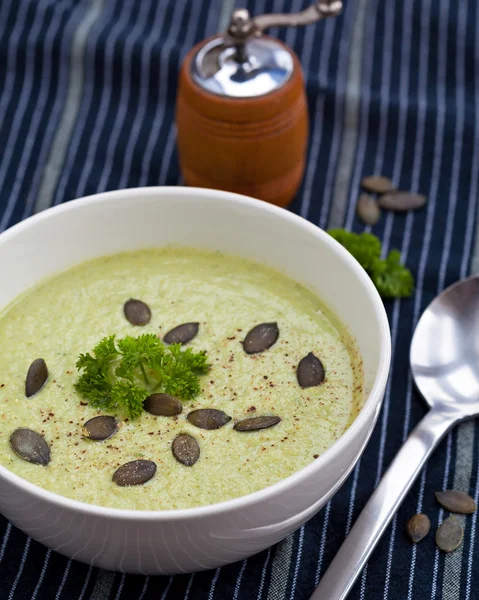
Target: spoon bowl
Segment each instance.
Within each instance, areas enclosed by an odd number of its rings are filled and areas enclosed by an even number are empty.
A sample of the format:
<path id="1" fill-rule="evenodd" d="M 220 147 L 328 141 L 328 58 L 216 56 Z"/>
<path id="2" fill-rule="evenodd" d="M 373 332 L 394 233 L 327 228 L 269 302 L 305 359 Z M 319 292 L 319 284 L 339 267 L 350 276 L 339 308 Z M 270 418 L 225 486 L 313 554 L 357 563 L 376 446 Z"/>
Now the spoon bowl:
<path id="1" fill-rule="evenodd" d="M 475 276 L 454 284 L 441 293 L 428 307 L 420 319 L 413 336 L 410 354 L 410 363 L 416 385 L 427 404 L 437 410 L 454 413 L 458 420 L 470 418 L 479 414 L 479 277 Z"/>

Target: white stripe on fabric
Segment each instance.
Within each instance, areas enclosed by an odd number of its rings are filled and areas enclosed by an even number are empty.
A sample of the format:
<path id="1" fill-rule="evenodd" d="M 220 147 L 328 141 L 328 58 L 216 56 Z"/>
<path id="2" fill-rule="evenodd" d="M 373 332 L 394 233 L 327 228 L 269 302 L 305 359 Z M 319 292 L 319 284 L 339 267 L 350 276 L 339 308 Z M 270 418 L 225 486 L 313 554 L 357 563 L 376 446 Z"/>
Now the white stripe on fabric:
<path id="1" fill-rule="evenodd" d="M 476 510 L 472 516 L 471 532 L 469 546 L 469 552 L 467 569 L 466 586 L 466 591 L 465 600 L 471 600 L 471 589 L 472 573 L 475 544 L 476 535 L 472 532 L 478 532 L 477 525 L 477 517 L 478 511 Z M 479 504 L 479 460 L 478 462 L 476 474 L 476 486 L 475 488 L 474 499 L 477 507 Z"/>
<path id="2" fill-rule="evenodd" d="M 332 48 L 332 45 L 337 19 L 328 19 L 324 25 L 320 54 L 320 60 L 318 76 L 318 93 L 315 104 L 313 122 L 315 125 L 312 132 L 310 147 L 303 187 L 300 211 L 301 216 L 306 218 L 309 212 L 315 177 L 317 170 L 322 168 L 318 162 L 318 158 L 321 146 L 323 132 L 325 95 L 327 93 L 328 79 L 328 70 Z M 339 118 L 335 115 L 334 121 L 336 130 L 339 123 Z M 324 209 L 325 201 L 324 195 L 322 199 Z"/>
<path id="3" fill-rule="evenodd" d="M 86 577 L 78 600 L 82 600 L 83 599 L 87 589 L 91 576 L 93 569 L 91 565 L 88 570 L 87 575 Z"/>
<path id="4" fill-rule="evenodd" d="M 139 4 L 140 8 L 137 21 L 128 34 L 122 48 L 121 67 L 122 72 L 121 77 L 121 89 L 119 98 L 115 98 L 118 107 L 107 146 L 104 165 L 101 178 L 97 187 L 97 192 L 102 192 L 106 190 L 108 186 L 108 181 L 112 171 L 116 147 L 126 118 L 130 98 L 131 84 L 131 68 L 133 49 L 135 45 L 140 40 L 149 16 L 150 8 L 149 3 L 143 2 Z"/>
<path id="5" fill-rule="evenodd" d="M 333 197 L 333 203 L 330 216 L 330 227 L 337 227 L 342 226 L 344 213 L 348 196 L 358 136 L 358 125 L 361 101 L 366 103 L 366 90 L 362 90 L 361 83 L 363 72 L 362 58 L 365 47 L 372 47 L 372 39 L 370 35 L 371 29 L 374 33 L 377 11 L 371 8 L 371 0 L 357 0 L 356 16 L 352 33 L 351 49 L 349 55 L 348 73 L 345 96 L 346 103 L 345 107 L 343 140 L 338 161 Z"/>
<path id="6" fill-rule="evenodd" d="M 178 42 L 178 38 L 181 25 L 188 2 L 185 0 L 178 0 L 175 5 L 175 10 L 167 37 L 160 50 L 160 66 L 158 76 L 159 79 L 166 83 L 159 88 L 158 108 L 149 133 L 142 161 L 142 170 L 137 184 L 141 187 L 149 184 L 149 173 L 155 147 L 158 142 L 159 133 L 164 123 L 165 111 L 166 113 L 168 85 L 164 70 L 168 71 L 170 64 L 170 56 L 174 47 Z"/>
<path id="7" fill-rule="evenodd" d="M 470 491 L 474 451 L 474 435 L 475 423 L 470 421 L 460 425 L 457 432 L 456 443 L 456 454 L 454 468 L 453 489 L 467 493 Z M 463 543 L 457 550 L 445 556 L 443 582 L 442 591 L 444 600 L 460 600 L 461 590 L 461 577 L 464 547 Z M 464 529 L 466 525 L 466 516 L 458 516 Z"/>
<path id="8" fill-rule="evenodd" d="M 61 176 L 65 161 L 68 160 L 68 147 L 70 143 L 73 130 L 80 110 L 85 80 L 85 73 L 84 66 L 86 49 L 90 32 L 102 15 L 105 0 L 91 0 L 91 4 L 82 22 L 78 28 L 73 38 L 70 62 L 70 77 L 64 111 L 54 137 L 46 164 L 43 173 L 35 205 L 34 211 L 38 212 L 47 208 L 54 202 L 55 190 L 57 185 L 61 186 Z M 105 22 L 113 19 L 113 14 L 105 13 Z M 109 5 L 112 12 L 115 5 L 112 1 Z M 93 88 L 93 76 L 89 85 Z M 96 42 L 93 48 L 96 49 Z"/>
<path id="9" fill-rule="evenodd" d="M 55 139 L 38 198 L 35 208 L 36 213 L 52 204 L 58 204 L 64 200 L 65 192 L 69 177 L 77 160 L 78 149 L 87 123 L 87 119 L 92 103 L 95 86 L 94 81 L 95 64 L 93 60 L 88 64 L 84 56 L 96 57 L 97 47 L 101 34 L 115 18 L 114 11 L 117 0 L 108 2 L 104 14 L 102 9 L 105 0 L 92 0 L 91 19 L 85 21 L 81 33 L 79 29 L 73 47 L 72 60 L 77 57 L 78 61 L 71 69 L 71 75 L 65 111 Z M 89 41 L 89 34 L 92 29 L 96 32 Z M 103 25 L 99 25 L 100 17 Z M 87 55 L 87 47 L 91 49 Z M 70 109 L 70 102 L 74 103 Z M 85 61 L 86 67 L 82 66 Z"/>
<path id="10" fill-rule="evenodd" d="M 265 561 L 263 566 L 258 593 L 257 600 L 262 600 L 263 594 L 264 585 L 265 583 L 267 570 L 271 555 L 271 548 L 268 548 Z"/>
<path id="11" fill-rule="evenodd" d="M 144 597 L 148 588 L 150 580 L 150 576 L 146 576 L 145 579 L 144 584 L 139 597 L 138 600 L 143 600 Z"/>
<path id="12" fill-rule="evenodd" d="M 394 4 L 384 8 L 385 22 L 384 20 L 383 46 L 381 50 L 382 60 L 380 95 L 378 139 L 373 170 L 374 174 L 381 174 L 383 164 L 387 138 L 388 117 L 393 51 L 395 9 Z M 374 32 L 371 41 L 371 51 L 368 56 L 367 75 L 365 70 L 364 81 L 368 82 L 362 91 L 364 95 L 361 113 L 361 126 L 355 163 L 349 193 L 349 201 L 345 228 L 351 230 L 355 213 L 357 195 L 363 171 L 369 134 L 368 130 L 370 113 L 371 100 L 372 78 L 375 60 L 374 41 L 376 37 Z M 401 53 L 401 76 L 404 70 L 402 66 L 404 58 Z M 376 5 L 375 10 L 377 18 L 380 5 Z M 389 237 L 386 232 L 384 237 Z"/>
<path id="13" fill-rule="evenodd" d="M 354 11 L 350 8 L 345 15 L 338 51 L 338 68 L 334 85 L 335 94 L 334 113 L 334 127 L 326 171 L 327 172 L 323 195 L 319 226 L 324 227 L 329 219 L 329 227 L 335 227 L 337 223 L 343 223 L 345 208 L 345 201 L 342 206 L 338 206 L 331 213 L 331 204 L 333 200 L 334 186 L 340 157 L 343 132 L 346 122 L 344 100 L 347 87 L 347 78 L 350 46 L 354 24 Z M 354 48 L 354 52 L 364 53 L 364 45 L 359 48 Z M 327 80 L 322 84 L 327 90 Z M 324 56 L 324 60 L 329 62 L 329 57 Z"/>
<path id="14" fill-rule="evenodd" d="M 28 554 L 31 542 L 31 538 L 28 537 L 25 545 L 19 567 L 15 578 L 9 593 L 8 600 L 12 600 L 14 596 L 16 589 L 24 568 Z"/>
<path id="15" fill-rule="evenodd" d="M 16 107 L 10 129 L 8 134 L 4 140 L 5 147 L 13 147 L 15 140 L 18 143 L 20 128 L 24 121 L 26 109 L 33 90 L 33 83 L 35 68 L 35 56 L 40 39 L 40 35 L 45 22 L 47 9 L 51 7 L 51 3 L 37 3 L 33 20 L 33 25 L 28 34 L 26 42 L 25 65 L 25 73 L 23 78 L 21 91 L 19 96 L 14 99 Z M 2 161 L 0 173 L 0 191 L 3 191 L 3 184 L 14 153 L 10 152 L 6 152 L 3 154 L 5 162 Z M 50 28 L 53 21 L 56 25 L 57 18 L 61 17 L 64 7 L 59 11 L 54 11 L 55 19 L 49 23 L 46 36 L 51 33 Z M 4 122 L 5 115 L 3 113 L 0 118 L 0 122 Z M 8 101 L 5 105 L 5 109 L 11 103 L 12 97 Z M 15 50 L 12 51 L 16 54 Z"/>
<path id="16" fill-rule="evenodd" d="M 315 578 L 315 587 L 317 587 L 319 583 L 323 560 L 324 556 L 324 552 L 326 543 L 327 532 L 331 507 L 331 501 L 329 501 L 326 506 L 324 510 L 324 517 L 322 526 L 322 530 L 320 544 L 320 548 L 317 562 Z"/>
<path id="17" fill-rule="evenodd" d="M 442 290 L 445 284 L 446 274 L 452 239 L 458 195 L 458 191 L 461 166 L 461 158 L 463 143 L 465 119 L 465 58 L 466 50 L 465 46 L 466 16 L 466 6 L 464 5 L 458 9 L 457 26 L 455 40 L 456 38 L 456 51 L 455 72 L 456 76 L 455 87 L 455 113 L 456 117 L 452 167 L 451 184 L 448 199 L 448 206 L 442 258 L 439 270 L 438 287 L 438 293 Z"/>
<path id="18" fill-rule="evenodd" d="M 185 593 L 184 600 L 189 600 L 189 596 L 191 589 L 194 577 L 195 577 L 195 573 L 192 573 L 188 582 L 187 589 L 186 587 Z"/>
<path id="19" fill-rule="evenodd" d="M 167 595 L 170 589 L 174 579 L 173 576 L 170 576 L 168 582 L 168 583 L 161 597 L 161 600 L 166 600 Z"/>
<path id="20" fill-rule="evenodd" d="M 214 576 L 212 580 L 208 596 L 208 600 L 213 600 L 214 596 L 215 588 L 220 572 L 220 568 L 217 568 L 214 573 Z"/>
<path id="21" fill-rule="evenodd" d="M 171 164 L 175 148 L 176 136 L 176 127 L 170 127 L 168 132 L 167 139 L 163 152 L 160 165 L 158 182 L 161 186 L 165 184 Z M 189 49 L 193 44 L 195 37 L 195 32 L 200 14 L 200 13 L 203 8 L 203 1 L 197 0 L 193 5 L 192 13 L 189 18 L 188 27 L 185 35 L 184 44 L 186 49 Z M 166 113 L 166 102 L 164 105 L 163 120 Z M 183 52 L 181 52 L 179 56 L 183 57 Z"/>
<path id="22" fill-rule="evenodd" d="M 105 62 L 104 79 L 102 83 L 102 91 L 99 106 L 94 121 L 92 134 L 89 140 L 81 175 L 76 188 L 76 196 L 83 196 L 85 192 L 92 169 L 95 162 L 96 153 L 99 143 L 107 113 L 110 109 L 112 91 L 112 87 L 114 56 L 115 45 L 122 34 L 126 32 L 133 18 L 135 3 L 125 3 L 129 10 L 125 11 L 122 9 L 120 17 L 111 28 L 105 46 Z"/>
<path id="23" fill-rule="evenodd" d="M 115 600 L 119 600 L 124 586 L 126 574 L 122 572 L 118 588 L 117 593 L 115 597 Z"/>
<path id="24" fill-rule="evenodd" d="M 2 561 L 5 553 L 6 548 L 10 535 L 12 527 L 11 523 L 9 522 L 8 521 L 5 531 L 0 549 L 0 565 Z"/>
<path id="25" fill-rule="evenodd" d="M 302 525 L 299 531 L 298 547 L 296 555 L 296 561 L 291 588 L 290 597 L 291 599 L 295 598 L 296 586 L 302 554 L 302 549 L 304 538 L 305 525 Z"/>
<path id="26" fill-rule="evenodd" d="M 350 499 L 346 524 L 345 531 L 345 537 L 349 534 L 352 524 L 352 520 L 356 496 L 357 487 L 361 465 L 361 456 L 354 470 L 352 484 L 351 486 Z"/>
<path id="27" fill-rule="evenodd" d="M 473 137 L 474 143 L 472 157 L 471 179 L 468 210 L 470 216 L 473 212 L 473 206 L 477 203 L 478 193 L 479 167 L 479 118 L 476 110 L 474 122 L 474 132 Z M 470 249 L 472 245 L 473 236 L 473 232 L 476 231 L 476 242 L 474 246 L 471 268 L 471 272 L 475 273 L 479 272 L 479 213 L 476 217 L 478 226 L 473 219 L 468 219 L 465 240 L 465 255 L 469 256 Z M 474 93 L 475 105 L 477 108 L 479 101 L 479 27 L 475 27 L 474 48 L 474 62 L 475 66 L 474 77 Z M 468 266 L 468 261 L 466 258 L 461 265 L 461 278 L 466 277 Z"/>
<path id="28" fill-rule="evenodd" d="M 447 442 L 445 466 L 442 487 L 443 490 L 447 488 L 451 460 L 452 438 L 452 432 L 447 437 Z M 436 547 L 431 590 L 431 600 L 436 600 L 437 581 L 439 569 L 440 550 Z M 439 527 L 443 521 L 444 511 L 441 507 L 439 511 L 437 525 Z"/>
<path id="29" fill-rule="evenodd" d="M 242 580 L 243 575 L 247 565 L 247 559 L 245 559 L 242 564 L 235 586 L 234 591 L 233 600 L 238 600 L 239 596 L 240 588 Z"/>
<path id="30" fill-rule="evenodd" d="M 31 600 L 35 600 L 43 582 L 45 574 L 46 573 L 49 562 L 51 555 L 51 549 L 48 549 L 46 553 L 44 563 L 37 583 L 32 594 Z M 82 596 L 81 595 L 79 600 L 81 600 Z"/>
<path id="31" fill-rule="evenodd" d="M 151 30 L 142 44 L 141 59 L 141 69 L 139 75 L 139 87 L 138 106 L 126 149 L 121 173 L 118 188 L 122 189 L 127 187 L 133 161 L 134 154 L 141 129 L 144 124 L 148 109 L 148 95 L 150 87 L 150 68 L 153 50 L 155 45 L 162 37 L 166 22 L 164 18 L 164 9 L 158 2 L 156 6 L 156 11 L 152 20 L 153 25 Z"/>
<path id="32" fill-rule="evenodd" d="M 37 138 L 39 128 L 45 118 L 44 113 L 51 83 L 53 46 L 62 25 L 61 20 L 67 7 L 64 5 L 56 10 L 47 30 L 43 44 L 43 52 L 41 85 L 39 90 L 33 90 L 33 73 L 29 76 L 32 84 L 28 98 L 25 93 L 24 101 L 20 98 L 16 112 L 16 116 L 21 114 L 14 139 L 19 139 L 18 130 L 25 118 L 25 114 L 32 95 L 36 94 L 37 100 L 29 129 L 25 137 L 25 143 L 19 163 L 15 170 L 16 174 L 14 185 L 8 195 L 8 201 L 0 223 L 0 232 L 8 226 L 26 176 L 28 165 L 31 158 L 34 142 Z M 64 52 L 64 40 L 69 38 L 67 32 L 71 35 L 70 27 L 83 8 L 79 6 L 72 12 L 67 24 L 63 26 L 63 32 L 61 36 L 61 47 Z M 0 170 L 0 189 L 2 186 L 10 166 L 10 162 L 5 163 Z M 9 155 L 13 158 L 13 152 Z M 33 63 L 33 56 L 30 57 Z"/>
<path id="33" fill-rule="evenodd" d="M 417 549 L 417 545 L 413 544 L 411 560 L 410 567 L 410 573 L 408 581 L 408 593 L 407 600 L 412 600 L 413 594 L 413 587 L 415 572 L 415 568 Z M 422 512 L 422 508 L 424 495 L 425 482 L 427 477 L 427 462 L 424 467 L 421 475 L 420 484 L 419 488 L 420 488 L 416 509 L 416 513 Z"/>
<path id="34" fill-rule="evenodd" d="M 27 13 L 27 2 L 21 3 L 8 41 L 7 50 L 7 55 L 6 76 L 2 91 L 0 98 L 0 127 L 2 130 L 5 123 L 5 118 L 6 112 L 12 98 L 15 79 L 17 71 L 16 67 L 17 63 L 17 54 L 16 50 L 23 33 L 26 21 Z M 39 2 L 36 9 L 40 6 Z M 48 1 L 47 5 L 51 4 Z M 29 43 L 27 38 L 27 45 Z"/>
<path id="35" fill-rule="evenodd" d="M 65 569 L 59 588 L 58 588 L 55 596 L 55 600 L 59 600 L 64 587 L 68 577 L 72 562 L 70 558 L 67 562 Z"/>
<path id="36" fill-rule="evenodd" d="M 76 40 L 81 37 L 86 24 L 91 20 L 91 11 L 87 8 L 81 21 L 73 27 L 74 31 L 70 31 L 70 24 L 75 22 L 77 10 L 72 11 L 72 15 L 65 27 L 64 33 L 60 48 L 60 56 L 70 56 L 70 62 L 61 60 L 58 76 L 58 88 L 48 119 L 46 130 L 43 136 L 30 187 L 22 218 L 23 219 L 31 215 L 35 203 L 38 199 L 38 210 L 42 207 L 39 199 L 42 195 L 42 177 L 51 175 L 53 165 L 60 161 L 51 159 L 59 154 L 55 150 L 55 139 L 61 139 L 65 145 L 70 137 L 66 134 L 61 113 L 63 109 L 69 114 L 75 111 L 70 93 L 69 78 L 72 71 L 72 57 L 75 56 Z M 49 159 L 48 154 L 52 148 L 52 152 Z M 83 6 L 79 4 L 78 9 Z"/>

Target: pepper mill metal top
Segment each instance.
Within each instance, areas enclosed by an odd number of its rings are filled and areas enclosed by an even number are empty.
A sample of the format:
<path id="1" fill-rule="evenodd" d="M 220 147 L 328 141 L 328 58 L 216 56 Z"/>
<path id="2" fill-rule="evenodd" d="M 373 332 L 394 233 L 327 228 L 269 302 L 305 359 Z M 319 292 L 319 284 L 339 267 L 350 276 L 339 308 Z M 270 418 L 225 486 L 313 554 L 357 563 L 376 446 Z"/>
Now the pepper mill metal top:
<path id="1" fill-rule="evenodd" d="M 292 76 L 294 65 L 292 56 L 285 46 L 275 39 L 263 35 L 264 30 L 271 27 L 308 25 L 330 16 L 337 16 L 342 10 L 342 0 L 319 0 L 301 12 L 290 14 L 269 14 L 252 17 L 246 9 L 238 9 L 234 11 L 227 32 L 202 46 L 193 59 L 191 65 L 191 75 L 195 83 L 205 90 L 216 95 L 232 98 L 250 98 L 265 95 L 282 87 Z"/>

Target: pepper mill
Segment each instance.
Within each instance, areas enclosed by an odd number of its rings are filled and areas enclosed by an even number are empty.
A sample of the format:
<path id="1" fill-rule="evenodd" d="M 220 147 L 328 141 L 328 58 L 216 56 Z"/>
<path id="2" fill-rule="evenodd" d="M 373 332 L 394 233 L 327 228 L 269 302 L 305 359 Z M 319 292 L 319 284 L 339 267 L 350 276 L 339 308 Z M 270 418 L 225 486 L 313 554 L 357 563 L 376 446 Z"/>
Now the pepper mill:
<path id="1" fill-rule="evenodd" d="M 308 134 L 308 113 L 305 89 L 300 62 L 293 50 L 277 39 L 263 34 L 264 30 L 271 27 L 308 25 L 326 17 L 339 15 L 343 7 L 340 0 L 319 0 L 304 11 L 292 14 L 271 14 L 252 17 L 246 9 L 234 10 L 227 33 L 203 41 L 193 48 L 186 57 L 180 71 L 176 111 L 177 143 L 181 172 L 186 185 L 219 189 L 244 194 L 284 207 L 291 202 L 300 186 L 305 166 Z"/>

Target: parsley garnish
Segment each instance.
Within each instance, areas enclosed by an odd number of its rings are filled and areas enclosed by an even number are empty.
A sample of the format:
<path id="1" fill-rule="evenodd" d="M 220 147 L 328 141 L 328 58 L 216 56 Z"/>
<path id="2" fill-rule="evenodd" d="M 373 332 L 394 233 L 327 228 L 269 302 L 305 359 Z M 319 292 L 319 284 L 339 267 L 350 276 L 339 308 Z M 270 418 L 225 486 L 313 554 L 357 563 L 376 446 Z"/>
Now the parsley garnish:
<path id="1" fill-rule="evenodd" d="M 341 229 L 332 229 L 327 232 L 350 252 L 367 272 L 371 278 L 381 296 L 386 299 L 407 297 L 411 297 L 414 287 L 414 279 L 409 269 L 400 263 L 400 254 L 398 250 L 391 250 L 386 259 L 381 259 L 381 241 L 375 235 L 368 233 L 358 234 Z"/>
<path id="2" fill-rule="evenodd" d="M 206 352 L 195 352 L 191 349 L 182 350 L 180 343 L 167 346 L 154 334 L 143 334 L 136 338 L 129 336 L 119 339 L 114 335 L 102 339 L 93 349 L 91 353 L 81 354 L 75 366 L 81 374 L 74 387 L 92 406 L 108 411 L 123 410 L 132 418 L 138 417 L 142 412 L 144 399 L 152 393 L 163 392 L 184 400 L 192 399 L 200 390 L 199 376 L 208 372 Z"/>

